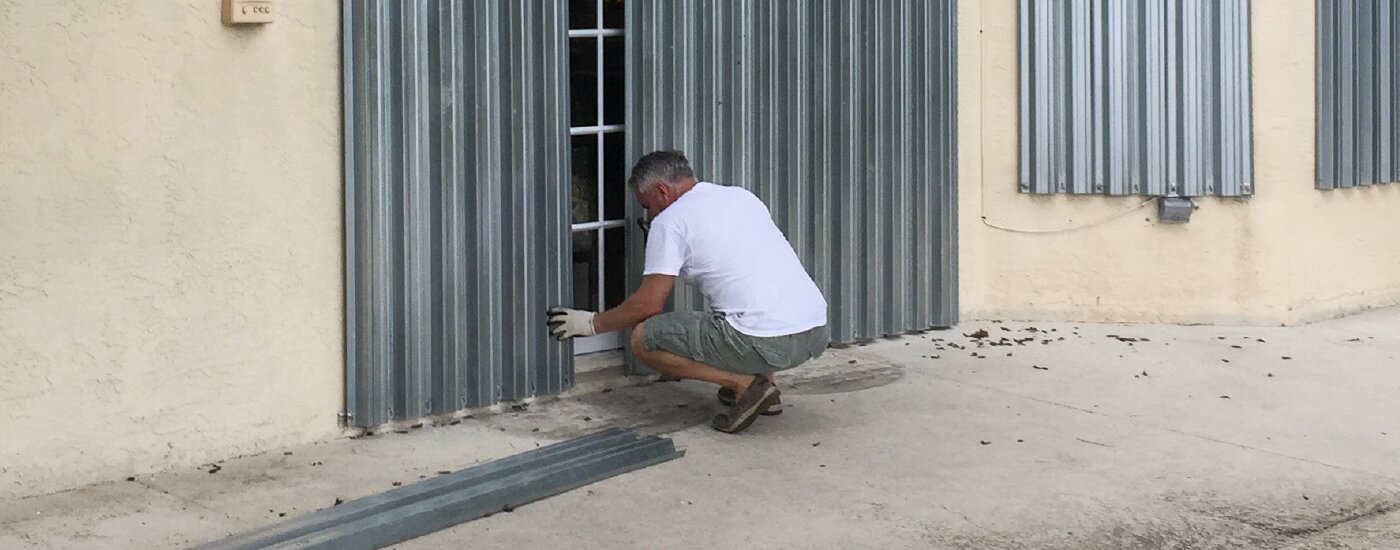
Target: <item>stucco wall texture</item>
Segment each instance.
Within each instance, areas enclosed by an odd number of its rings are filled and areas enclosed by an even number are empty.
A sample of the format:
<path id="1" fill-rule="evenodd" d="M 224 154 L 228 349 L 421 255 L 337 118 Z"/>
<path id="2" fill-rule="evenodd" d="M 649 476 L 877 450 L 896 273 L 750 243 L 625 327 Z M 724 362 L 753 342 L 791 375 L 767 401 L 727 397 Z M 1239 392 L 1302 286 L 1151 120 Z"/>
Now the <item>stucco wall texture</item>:
<path id="1" fill-rule="evenodd" d="M 265 27 L 231 28 L 219 24 L 219 0 L 97 2 L 0 0 L 0 498 L 39 493 L 335 436 L 343 382 L 342 208 L 338 2 L 278 1 L 278 21 Z M 1274 324 L 1297 323 L 1400 302 L 1400 185 L 1326 192 L 1314 189 L 1314 12 L 1312 0 L 1271 0 L 1252 3 L 1256 196 L 1249 199 L 1205 199 L 1187 226 L 1156 224 L 1155 207 L 1139 198 L 1028 196 L 1017 193 L 1017 0 L 960 2 L 960 235 L 963 317 Z"/>
<path id="2" fill-rule="evenodd" d="M 1256 196 L 1247 199 L 1203 198 L 1189 225 L 1163 225 L 1156 222 L 1156 203 L 1138 197 L 1032 196 L 1017 192 L 1017 63 L 1017 0 L 980 0 L 959 3 L 960 207 L 961 298 L 963 319 L 1045 319 L 1091 321 L 1275 324 L 1301 323 L 1400 302 L 1400 184 L 1328 192 L 1315 190 L 1315 8 L 1313 0 L 1252 1 L 1252 55 Z"/>
<path id="3" fill-rule="evenodd" d="M 220 25 L 220 0 L 0 1 L 0 498 L 56 490 L 180 465 L 189 465 L 335 435 L 342 401 L 342 190 L 340 156 L 339 3 L 330 1 L 281 1 L 277 22 L 262 28 L 236 29 Z"/>

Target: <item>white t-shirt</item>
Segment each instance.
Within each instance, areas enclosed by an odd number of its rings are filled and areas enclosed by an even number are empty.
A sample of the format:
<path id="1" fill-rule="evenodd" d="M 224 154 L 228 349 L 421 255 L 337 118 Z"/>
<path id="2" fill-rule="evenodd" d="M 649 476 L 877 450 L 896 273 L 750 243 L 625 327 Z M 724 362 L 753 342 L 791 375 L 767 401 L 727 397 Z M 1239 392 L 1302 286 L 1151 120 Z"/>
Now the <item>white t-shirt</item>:
<path id="1" fill-rule="evenodd" d="M 799 333 L 827 323 L 827 302 L 801 263 L 793 248 L 773 221 L 765 204 L 748 190 L 700 181 L 652 220 L 647 240 L 644 274 L 676 275 L 699 288 L 715 312 L 721 312 L 737 331 L 751 336 L 768 337 Z"/>

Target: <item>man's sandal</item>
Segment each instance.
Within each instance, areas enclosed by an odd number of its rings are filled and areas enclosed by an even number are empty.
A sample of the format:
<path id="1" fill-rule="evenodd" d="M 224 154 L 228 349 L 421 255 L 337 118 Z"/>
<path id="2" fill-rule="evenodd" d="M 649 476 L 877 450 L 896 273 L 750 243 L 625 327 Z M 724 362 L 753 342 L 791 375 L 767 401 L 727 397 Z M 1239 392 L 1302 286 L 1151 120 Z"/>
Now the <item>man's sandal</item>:
<path id="1" fill-rule="evenodd" d="M 718 400 L 724 407 L 732 407 L 735 402 L 735 396 L 733 391 L 728 388 L 720 387 L 717 393 Z M 766 416 L 775 416 L 783 413 L 783 409 L 780 394 L 774 400 L 772 405 L 760 411 L 759 414 Z"/>
<path id="2" fill-rule="evenodd" d="M 736 404 L 732 406 L 727 414 L 716 415 L 712 421 L 712 427 L 717 430 L 728 433 L 737 433 L 749 427 L 756 419 L 761 411 L 772 405 L 778 397 L 778 390 L 767 378 L 758 377 L 739 398 Z"/>

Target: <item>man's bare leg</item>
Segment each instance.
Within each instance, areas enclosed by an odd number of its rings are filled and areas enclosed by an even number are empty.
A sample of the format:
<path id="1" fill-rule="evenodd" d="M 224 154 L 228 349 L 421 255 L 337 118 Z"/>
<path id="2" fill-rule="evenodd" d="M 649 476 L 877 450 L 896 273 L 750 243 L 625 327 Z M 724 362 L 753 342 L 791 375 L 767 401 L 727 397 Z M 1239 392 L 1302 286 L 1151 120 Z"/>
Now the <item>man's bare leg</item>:
<path id="1" fill-rule="evenodd" d="M 736 396 L 742 395 L 757 376 L 726 371 L 701 362 L 659 349 L 653 350 L 647 349 L 643 341 L 643 323 L 639 323 L 632 331 L 630 347 L 636 357 L 662 374 L 678 378 L 704 381 L 718 384 L 735 392 Z"/>

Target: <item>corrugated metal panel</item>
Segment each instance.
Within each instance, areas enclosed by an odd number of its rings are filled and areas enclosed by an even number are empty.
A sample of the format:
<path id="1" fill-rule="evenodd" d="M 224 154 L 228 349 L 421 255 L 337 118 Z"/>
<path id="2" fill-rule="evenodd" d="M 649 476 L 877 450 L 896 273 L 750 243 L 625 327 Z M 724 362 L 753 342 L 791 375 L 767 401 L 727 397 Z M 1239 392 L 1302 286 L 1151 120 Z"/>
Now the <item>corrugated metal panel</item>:
<path id="1" fill-rule="evenodd" d="M 956 183 L 955 24 L 956 2 L 836 0 L 774 2 L 722 0 L 634 0 L 628 5 L 629 159 L 655 149 L 676 148 L 686 151 L 700 178 L 749 188 L 764 200 L 830 302 L 830 324 L 835 341 L 847 341 L 951 324 L 956 320 Z M 629 288 L 639 285 L 642 238 L 633 228 Z M 695 310 L 703 306 L 698 292 L 678 291 L 675 307 Z M 631 217 L 641 215 L 633 203 Z"/>
<path id="2" fill-rule="evenodd" d="M 546 335 L 542 312 L 550 305 L 571 302 L 565 279 L 569 228 L 566 25 L 564 0 L 517 2 L 465 2 L 420 0 L 404 2 L 349 0 L 344 3 L 347 266 L 347 410 L 352 425 L 365 426 L 560 391 L 571 385 L 572 353 Z"/>
<path id="3" fill-rule="evenodd" d="M 1400 0 L 1319 1 L 1317 5 L 1318 187 L 1324 189 L 1346 188 L 1400 181 Z"/>
<path id="4" fill-rule="evenodd" d="M 1239 196 L 1253 194 L 1249 22 L 1249 0 L 1020 0 L 1020 188 L 1022 192 L 1126 195 Z"/>
<path id="5" fill-rule="evenodd" d="M 643 437 L 626 429 L 612 428 L 596 433 L 528 451 L 436 477 L 305 514 L 284 522 L 194 547 L 198 550 L 246 550 L 326 548 L 336 550 L 383 548 L 477 518 L 513 508 L 614 476 L 684 456 L 671 440 L 654 436 Z"/>

